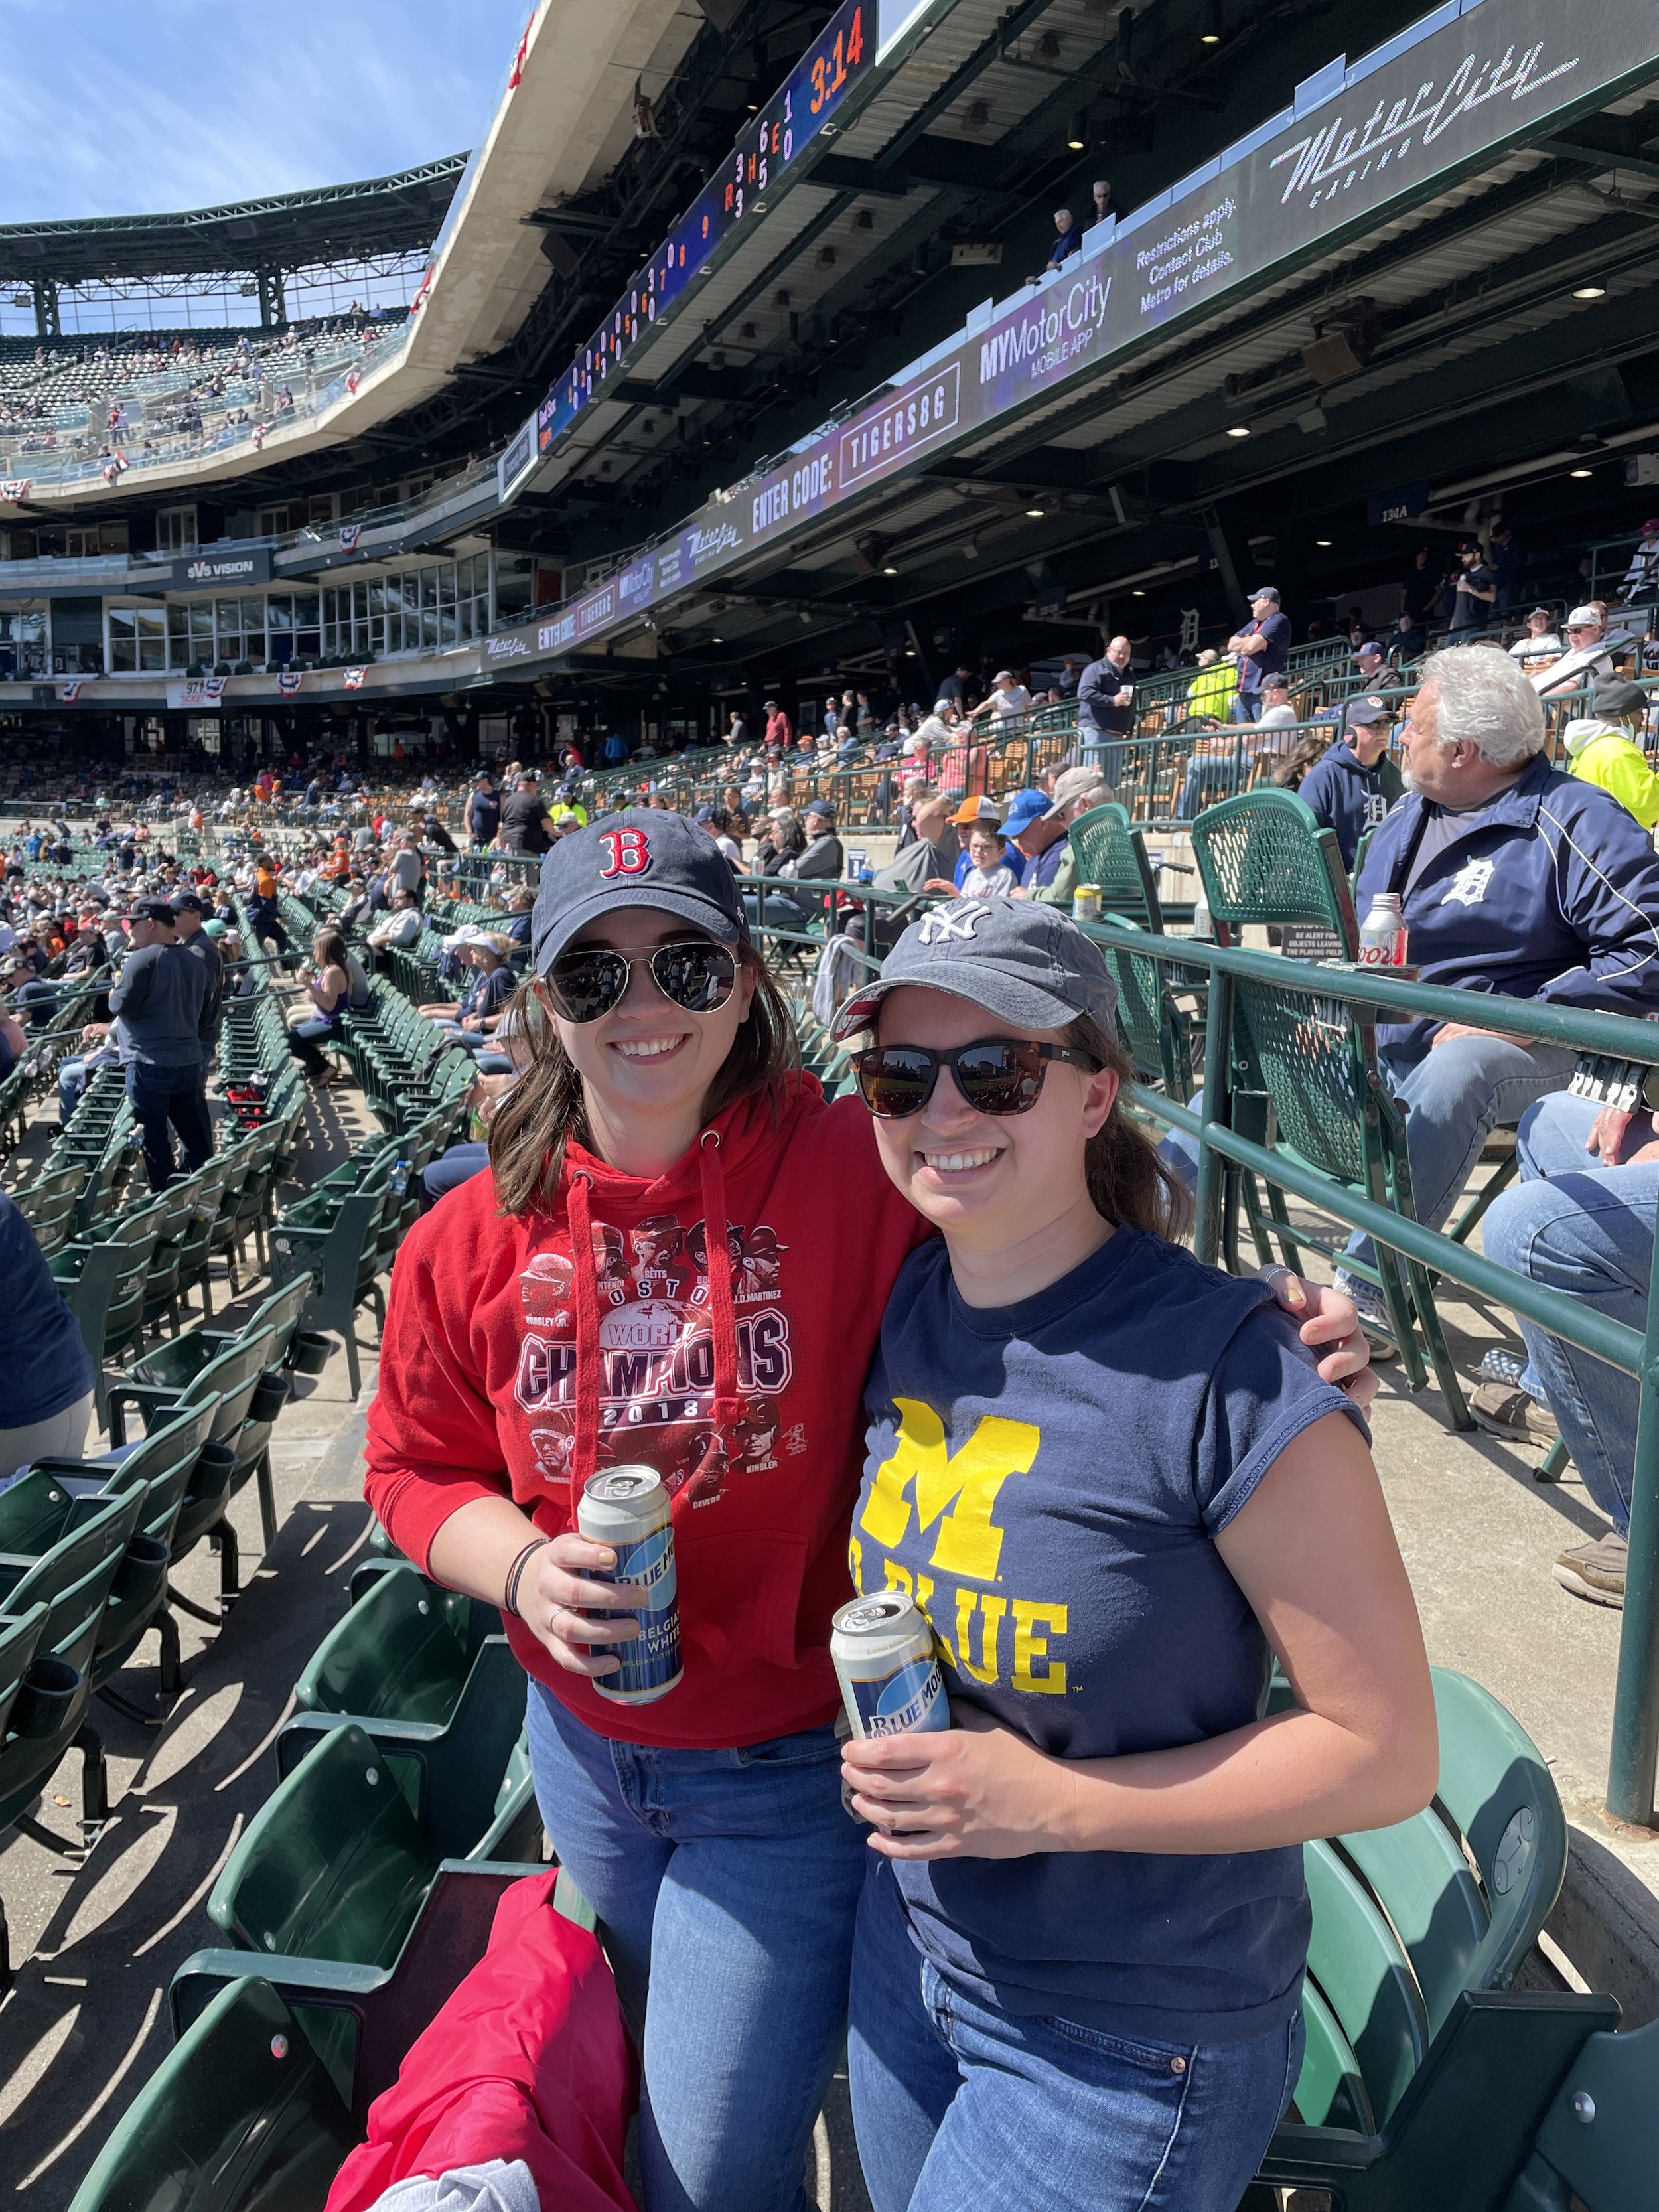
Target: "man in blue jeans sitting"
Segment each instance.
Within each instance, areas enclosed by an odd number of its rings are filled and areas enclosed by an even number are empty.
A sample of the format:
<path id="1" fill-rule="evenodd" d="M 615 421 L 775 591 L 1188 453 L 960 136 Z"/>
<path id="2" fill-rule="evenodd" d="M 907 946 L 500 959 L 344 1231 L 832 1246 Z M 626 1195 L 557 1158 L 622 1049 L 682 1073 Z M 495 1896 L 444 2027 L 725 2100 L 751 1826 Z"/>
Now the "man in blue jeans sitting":
<path id="1" fill-rule="evenodd" d="M 1517 1145 L 1522 1181 L 1497 1197 L 1481 1224 L 1485 1256 L 1535 1283 L 1582 1298 L 1595 1313 L 1643 1332 L 1646 1325 L 1659 1194 L 1659 1124 L 1652 1115 L 1622 1113 L 1562 1091 L 1533 1105 L 1521 1121 Z M 1528 1358 L 1512 1384 L 1488 1383 L 1475 1395 L 1475 1409 L 1483 1427 L 1523 1438 L 1538 1437 L 1534 1400 L 1546 1401 L 1592 1502 L 1613 1524 L 1607 1534 L 1562 1551 L 1553 1565 L 1556 1581 L 1574 1595 L 1607 1607 L 1623 1604 L 1639 1395 L 1637 1380 L 1525 1320 L 1519 1322 Z M 1513 1353 L 1499 1357 L 1519 1368 Z"/>

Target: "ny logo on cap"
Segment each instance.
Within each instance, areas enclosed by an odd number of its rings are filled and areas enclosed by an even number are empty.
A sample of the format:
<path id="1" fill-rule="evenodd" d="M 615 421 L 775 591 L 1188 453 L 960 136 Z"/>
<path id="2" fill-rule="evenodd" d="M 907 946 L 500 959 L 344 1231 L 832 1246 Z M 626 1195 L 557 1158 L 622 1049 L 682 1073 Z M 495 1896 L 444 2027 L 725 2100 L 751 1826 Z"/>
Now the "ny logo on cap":
<path id="1" fill-rule="evenodd" d="M 620 876 L 635 876 L 646 872 L 652 865 L 648 836 L 637 827 L 602 831 L 599 841 L 605 850 L 606 860 L 599 872 L 602 880 Z"/>
<path id="2" fill-rule="evenodd" d="M 932 945 L 954 940 L 970 941 L 988 909 L 985 905 L 977 902 L 959 902 L 955 904 L 934 909 L 925 917 L 921 926 L 920 943 Z"/>

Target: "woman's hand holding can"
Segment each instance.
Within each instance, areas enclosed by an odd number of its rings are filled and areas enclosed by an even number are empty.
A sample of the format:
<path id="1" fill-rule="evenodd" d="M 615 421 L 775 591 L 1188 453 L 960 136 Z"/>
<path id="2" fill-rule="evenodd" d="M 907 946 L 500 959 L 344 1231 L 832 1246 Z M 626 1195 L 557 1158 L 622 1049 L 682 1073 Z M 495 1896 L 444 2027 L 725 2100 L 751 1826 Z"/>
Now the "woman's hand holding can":
<path id="1" fill-rule="evenodd" d="M 526 1568 L 519 1601 L 522 1618 L 560 1666 L 568 1671 L 592 1678 L 617 1672 L 621 1662 L 604 1647 L 637 1639 L 641 1626 L 628 1610 L 649 1604 L 649 1594 L 635 1586 L 583 1579 L 586 1571 L 605 1574 L 616 1567 L 615 1550 L 568 1532 L 552 1540 L 535 1554 Z"/>

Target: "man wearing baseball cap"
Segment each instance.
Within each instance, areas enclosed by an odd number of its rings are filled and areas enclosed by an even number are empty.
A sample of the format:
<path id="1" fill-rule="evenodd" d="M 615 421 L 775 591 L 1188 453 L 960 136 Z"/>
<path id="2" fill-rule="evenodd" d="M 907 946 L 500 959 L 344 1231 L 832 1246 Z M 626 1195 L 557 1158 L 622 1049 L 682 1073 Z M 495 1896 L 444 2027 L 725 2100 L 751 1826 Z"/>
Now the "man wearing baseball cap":
<path id="1" fill-rule="evenodd" d="M 1056 845 L 1060 856 L 1049 881 L 1030 891 L 1030 896 L 1041 903 L 1059 905 L 1069 910 L 1078 882 L 1076 855 L 1068 838 L 1071 825 L 1084 815 L 1112 799 L 1110 788 L 1097 766 L 1081 765 L 1064 769 L 1055 779 L 1045 819 L 1061 833 Z"/>
<path id="2" fill-rule="evenodd" d="M 1297 792 L 1323 825 L 1335 831 L 1345 869 L 1352 871 L 1361 836 L 1377 825 L 1404 792 L 1403 778 L 1387 752 L 1393 725 L 1392 713 L 1383 697 L 1365 694 L 1350 702 L 1345 710 L 1342 738 L 1330 746 L 1304 777 Z"/>
<path id="3" fill-rule="evenodd" d="M 112 1035 L 126 1072 L 126 1090 L 141 1130 L 147 1175 L 152 1191 L 164 1190 L 176 1169 L 172 1133 L 176 1131 L 183 1146 L 187 1170 L 192 1172 L 213 1153 L 213 1137 L 202 1088 L 204 1012 L 208 994 L 208 969 L 176 940 L 174 911 L 167 900 L 141 896 L 124 916 L 130 948 L 109 997 L 113 1024 L 89 1024 L 84 1034 L 90 1042 Z"/>
<path id="4" fill-rule="evenodd" d="M 1454 604 L 1448 629 L 1454 640 L 1463 633 L 1480 631 L 1493 617 L 1498 593 L 1498 577 L 1487 564 L 1480 541 L 1469 538 L 1460 543 L 1458 551 L 1460 568 L 1454 580 Z"/>
<path id="5" fill-rule="evenodd" d="M 1068 849 L 1065 826 L 1055 815 L 1048 793 L 1027 788 L 1013 795 L 1002 826 L 1010 848 L 1006 857 L 1008 865 L 1016 865 L 1020 892 L 1027 896 L 1051 884 Z"/>
<path id="6" fill-rule="evenodd" d="M 1231 711 L 1234 720 L 1255 721 L 1261 707 L 1261 687 L 1265 678 L 1286 668 L 1291 639 L 1291 620 L 1283 613 L 1278 587 L 1265 583 L 1253 590 L 1250 599 L 1251 620 L 1228 640 L 1225 651 L 1238 657 L 1238 685 Z"/>
<path id="7" fill-rule="evenodd" d="M 1562 735 L 1573 776 L 1606 789 L 1648 830 L 1659 822 L 1659 781 L 1639 740 L 1647 723 L 1650 697 L 1640 684 L 1613 678 L 1599 684 L 1593 695 L 1591 716 L 1566 723 Z"/>

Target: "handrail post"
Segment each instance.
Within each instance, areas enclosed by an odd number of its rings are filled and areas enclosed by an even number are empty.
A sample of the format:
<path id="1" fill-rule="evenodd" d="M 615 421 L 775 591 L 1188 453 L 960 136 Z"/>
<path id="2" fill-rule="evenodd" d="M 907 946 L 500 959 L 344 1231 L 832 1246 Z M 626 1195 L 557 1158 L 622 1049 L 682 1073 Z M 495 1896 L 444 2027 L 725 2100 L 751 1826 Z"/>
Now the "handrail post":
<path id="1" fill-rule="evenodd" d="M 1212 967 L 1207 1000 L 1205 1069 L 1202 1121 L 1206 1125 L 1217 1118 L 1230 1125 L 1228 1095 L 1229 1045 L 1234 987 L 1233 976 Z M 1222 1238 L 1225 1161 L 1212 1146 L 1201 1129 L 1198 1163 L 1194 1251 L 1201 1263 L 1218 1266 Z"/>
<path id="2" fill-rule="evenodd" d="M 1656 1764 L 1659 1755 L 1659 1240 L 1656 1240 L 1644 1347 L 1627 1553 L 1626 1595 L 1620 1626 L 1607 1804 L 1614 1819 L 1645 1827 L 1653 1826 Z"/>

